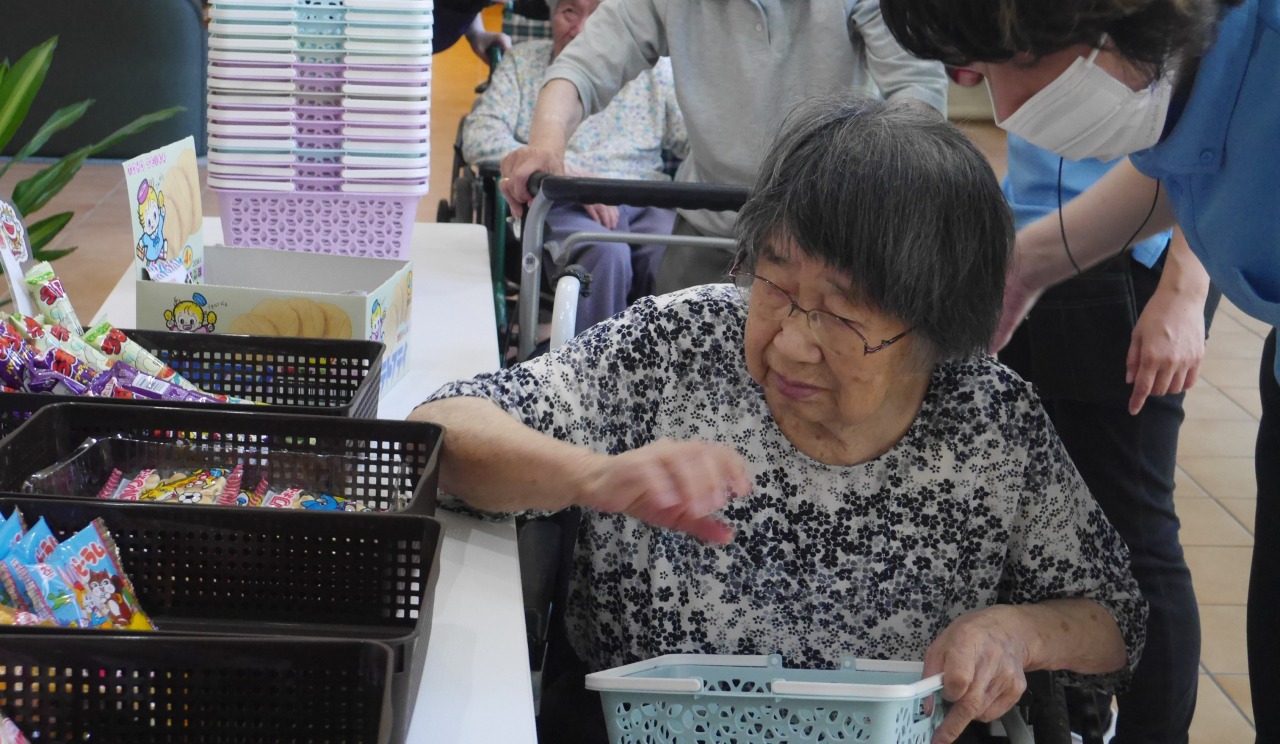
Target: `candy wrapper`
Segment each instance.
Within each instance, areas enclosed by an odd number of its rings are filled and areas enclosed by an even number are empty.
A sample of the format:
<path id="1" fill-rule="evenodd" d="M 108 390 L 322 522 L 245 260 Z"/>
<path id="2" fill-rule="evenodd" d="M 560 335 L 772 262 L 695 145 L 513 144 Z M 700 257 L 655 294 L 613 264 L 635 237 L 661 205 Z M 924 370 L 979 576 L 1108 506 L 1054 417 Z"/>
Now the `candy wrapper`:
<path id="1" fill-rule="evenodd" d="M 24 531 L 23 521 L 20 512 L 15 508 L 9 518 L 5 519 L 0 515 L 0 604 L 26 609 L 26 604 L 24 594 L 21 589 L 21 583 L 17 576 L 13 575 L 5 562 L 12 551 L 21 541 Z"/>
<path id="2" fill-rule="evenodd" d="M 29 744 L 28 740 L 18 728 L 16 724 L 9 718 L 0 711 L 0 744 Z M 0 620 L 0 625 L 5 624 Z"/>
<path id="3" fill-rule="evenodd" d="M 27 611 L 6 606 L 0 604 L 0 627 L 9 626 L 55 626 L 52 622 L 43 619 Z M 6 742 L 0 732 L 0 743 Z M 4 717 L 0 715 L 0 722 Z"/>
<path id="4" fill-rule="evenodd" d="M 121 568 L 119 556 L 116 546 L 101 519 L 96 519 L 85 528 L 65 540 L 48 559 L 50 565 L 59 570 L 69 579 L 79 604 L 84 609 L 84 621 L 88 627 L 102 627 L 138 630 L 152 630 L 153 626 L 139 606 L 132 584 Z"/>
<path id="5" fill-rule="evenodd" d="M 61 283 L 48 262 L 41 262 L 30 268 L 25 277 L 28 291 L 48 323 L 61 325 L 77 333 L 82 326 L 71 304 Z"/>
<path id="6" fill-rule="evenodd" d="M 0 344 L 0 384 L 13 389 L 23 389 L 26 382 L 26 375 L 32 356 L 31 349 L 24 342 L 5 339 Z"/>
<path id="7" fill-rule="evenodd" d="M 170 382 L 190 391 L 199 391 L 196 386 L 188 381 L 148 351 L 127 337 L 123 332 L 104 321 L 90 329 L 85 335 L 85 340 L 100 350 L 113 362 L 124 362 L 140 372 L 159 379 Z"/>
<path id="8" fill-rule="evenodd" d="M 0 558 L 7 557 L 13 547 L 17 545 L 25 533 L 25 524 L 19 510 L 15 508 L 10 515 L 0 523 Z"/>
<path id="9" fill-rule="evenodd" d="M 55 563 L 19 564 L 14 569 L 24 591 L 31 612 L 42 619 L 51 621 L 61 627 L 85 627 L 88 623 L 87 616 L 80 604 L 66 573 Z"/>
<path id="10" fill-rule="evenodd" d="M 192 389 L 183 388 L 171 382 L 141 372 L 125 362 L 119 360 L 108 370 L 95 378 L 88 388 L 91 395 L 106 397 L 124 397 L 120 391 L 124 391 L 134 397 L 167 401 L 224 402 L 218 398 Z"/>
<path id="11" fill-rule="evenodd" d="M 100 499 L 181 503 L 190 504 L 213 504 L 226 503 L 225 498 L 233 498 L 239 491 L 243 470 L 240 464 L 230 467 L 214 467 L 161 471 L 147 469 L 126 480 L 118 469 L 114 470 L 98 496 Z"/>
<path id="12" fill-rule="evenodd" d="M 55 372 L 74 381 L 87 390 L 99 373 L 87 364 L 79 360 L 68 352 L 59 348 L 50 348 L 46 352 L 33 356 L 30 365 L 31 371 L 42 370 Z M 35 389 L 35 385 L 29 374 L 28 389 L 39 392 L 45 392 Z"/>
<path id="13" fill-rule="evenodd" d="M 23 566 L 42 562 L 58 544 L 56 539 L 42 517 L 28 530 L 0 563 L 0 603 L 7 604 L 20 610 L 29 611 L 33 608 L 32 600 L 27 591 L 22 575 Z"/>
<path id="14" fill-rule="evenodd" d="M 273 489 L 264 478 L 255 489 L 248 505 L 276 508 L 296 508 L 321 511 L 367 512 L 371 509 L 355 501 L 327 493 L 311 491 L 294 487 Z"/>

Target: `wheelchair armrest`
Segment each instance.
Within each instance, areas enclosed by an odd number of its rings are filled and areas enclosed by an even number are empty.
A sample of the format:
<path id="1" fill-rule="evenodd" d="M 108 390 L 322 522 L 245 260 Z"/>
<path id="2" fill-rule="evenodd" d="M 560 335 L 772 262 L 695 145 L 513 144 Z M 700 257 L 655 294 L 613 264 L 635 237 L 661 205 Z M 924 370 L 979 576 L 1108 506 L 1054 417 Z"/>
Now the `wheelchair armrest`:
<path id="1" fill-rule="evenodd" d="M 530 194 L 537 195 L 540 191 L 550 202 L 589 203 L 703 210 L 732 211 L 741 209 L 749 194 L 748 188 L 729 185 L 597 178 L 574 178 L 535 173 L 529 180 Z"/>

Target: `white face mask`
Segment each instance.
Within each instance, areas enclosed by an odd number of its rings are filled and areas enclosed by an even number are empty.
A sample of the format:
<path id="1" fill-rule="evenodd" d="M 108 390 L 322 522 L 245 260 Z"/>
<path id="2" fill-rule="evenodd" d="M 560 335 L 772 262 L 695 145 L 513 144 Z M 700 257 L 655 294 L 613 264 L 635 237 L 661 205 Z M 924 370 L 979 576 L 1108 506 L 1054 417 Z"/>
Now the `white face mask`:
<path id="1" fill-rule="evenodd" d="M 1172 93 L 1172 78 L 1167 76 L 1136 92 L 1094 63 L 1100 49 L 1096 49 L 1086 58 L 1078 59 L 1053 81 L 1029 99 L 1012 115 L 1003 121 L 996 120 L 997 125 L 1037 146 L 1073 160 L 1088 158 L 1111 160 L 1153 146 L 1162 133 Z"/>

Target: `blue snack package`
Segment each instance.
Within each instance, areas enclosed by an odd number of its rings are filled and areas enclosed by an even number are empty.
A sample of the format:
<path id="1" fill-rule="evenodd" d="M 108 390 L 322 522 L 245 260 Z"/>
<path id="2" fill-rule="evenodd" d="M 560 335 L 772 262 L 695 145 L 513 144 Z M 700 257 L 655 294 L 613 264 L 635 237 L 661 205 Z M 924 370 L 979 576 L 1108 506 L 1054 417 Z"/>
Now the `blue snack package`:
<path id="1" fill-rule="evenodd" d="M 84 627 L 86 623 L 72 587 L 56 566 L 44 563 L 35 564 L 18 564 L 15 572 L 19 578 L 31 606 L 30 611 L 42 619 L 51 620 L 59 626 L 66 627 Z"/>
<path id="2" fill-rule="evenodd" d="M 26 529 L 20 512 L 16 507 L 0 527 L 0 560 L 8 556 L 11 550 L 21 539 Z"/>

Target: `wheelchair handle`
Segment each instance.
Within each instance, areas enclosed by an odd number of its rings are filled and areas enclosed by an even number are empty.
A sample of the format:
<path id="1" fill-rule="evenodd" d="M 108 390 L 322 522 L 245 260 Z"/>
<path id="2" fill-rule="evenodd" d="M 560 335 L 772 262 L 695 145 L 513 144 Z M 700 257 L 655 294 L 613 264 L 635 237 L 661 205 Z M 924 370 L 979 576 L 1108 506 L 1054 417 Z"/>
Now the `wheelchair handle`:
<path id="1" fill-rule="evenodd" d="M 541 192 L 549 201 L 588 204 L 624 205 L 666 208 L 679 208 L 697 210 L 736 211 L 742 207 L 749 195 L 749 188 L 714 184 L 554 176 L 540 171 L 529 177 L 528 190 L 533 197 Z"/>

